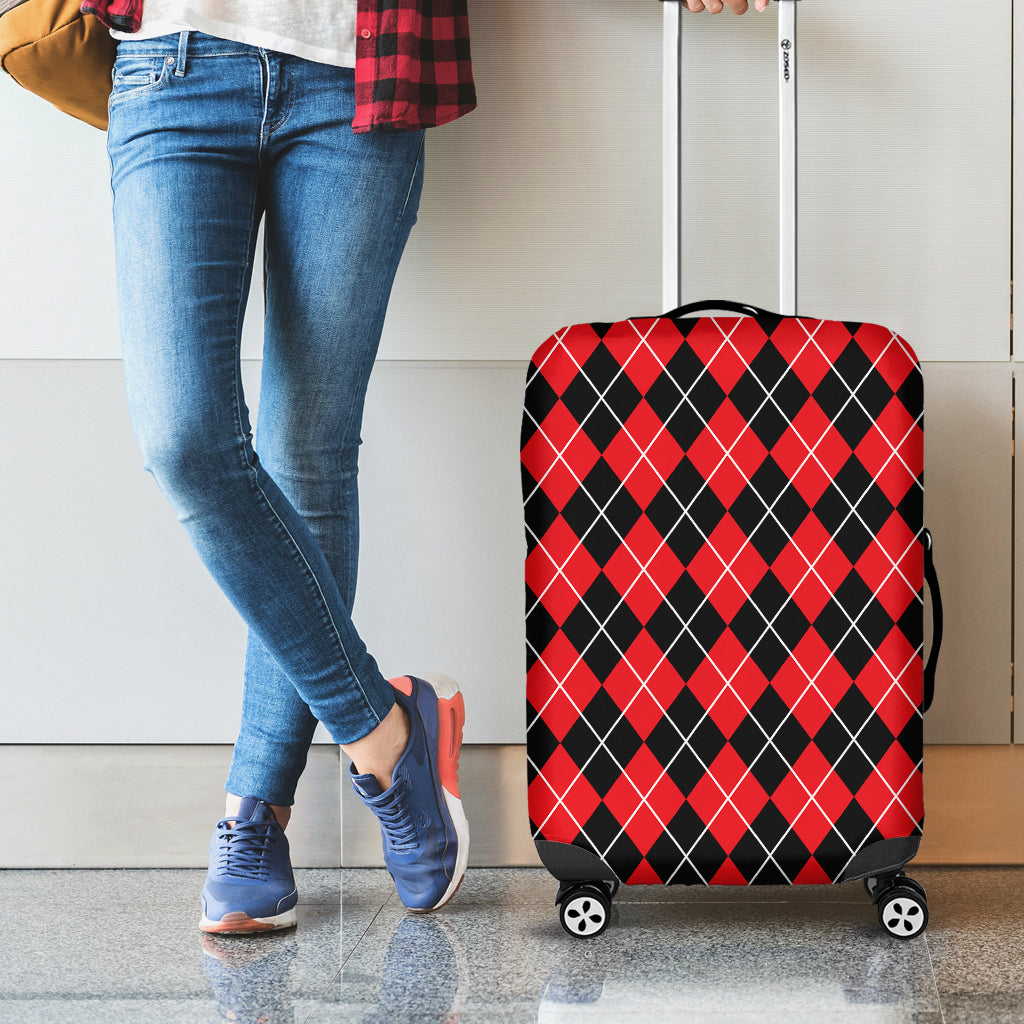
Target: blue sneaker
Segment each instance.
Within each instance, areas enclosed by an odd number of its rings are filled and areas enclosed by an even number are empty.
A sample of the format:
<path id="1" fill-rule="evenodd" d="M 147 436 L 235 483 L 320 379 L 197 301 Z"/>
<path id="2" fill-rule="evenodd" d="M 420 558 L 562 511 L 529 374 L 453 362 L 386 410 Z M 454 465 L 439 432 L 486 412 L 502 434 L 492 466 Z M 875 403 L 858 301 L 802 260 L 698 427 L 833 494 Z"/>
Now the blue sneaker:
<path id="1" fill-rule="evenodd" d="M 220 819 L 210 843 L 210 864 L 202 894 L 203 916 L 200 923 L 201 931 L 213 933 L 249 933 L 290 927 L 296 924 L 297 893 L 289 858 L 289 844 L 269 805 L 255 797 L 244 797 L 236 819 Z"/>
<path id="2" fill-rule="evenodd" d="M 410 739 L 394 770 L 392 787 L 383 792 L 374 775 L 358 775 L 353 764 L 349 770 L 354 790 L 381 823 L 385 863 L 405 907 L 415 912 L 427 912 L 441 907 L 451 899 L 462 882 L 468 862 L 469 832 L 458 789 L 458 761 L 465 715 L 463 697 L 454 681 L 444 675 L 431 675 L 420 678 L 409 676 L 391 680 L 396 699 L 408 714 L 411 728 Z"/>

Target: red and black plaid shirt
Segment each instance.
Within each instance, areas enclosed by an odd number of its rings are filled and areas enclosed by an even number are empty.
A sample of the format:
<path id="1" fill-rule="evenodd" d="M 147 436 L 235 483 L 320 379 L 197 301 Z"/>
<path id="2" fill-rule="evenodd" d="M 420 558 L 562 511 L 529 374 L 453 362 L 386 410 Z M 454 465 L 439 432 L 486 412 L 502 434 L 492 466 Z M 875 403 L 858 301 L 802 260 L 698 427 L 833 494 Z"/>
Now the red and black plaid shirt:
<path id="1" fill-rule="evenodd" d="M 356 111 L 352 126 L 355 133 L 392 130 L 409 131 L 445 124 L 471 111 L 477 104 L 471 64 L 467 0 L 358 0 L 356 31 Z M 81 11 L 96 15 L 103 24 L 125 32 L 138 32 L 141 23 L 143 0 L 83 0 Z"/>

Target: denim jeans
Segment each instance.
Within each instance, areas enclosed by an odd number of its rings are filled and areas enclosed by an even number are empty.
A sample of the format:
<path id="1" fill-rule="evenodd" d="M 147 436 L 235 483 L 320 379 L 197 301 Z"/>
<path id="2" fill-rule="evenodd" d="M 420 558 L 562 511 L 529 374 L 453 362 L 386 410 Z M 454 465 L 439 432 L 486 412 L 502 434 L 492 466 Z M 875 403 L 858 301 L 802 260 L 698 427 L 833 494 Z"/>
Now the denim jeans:
<path id="1" fill-rule="evenodd" d="M 354 71 L 195 32 L 182 32 L 150 40 L 119 40 L 109 109 L 108 154 L 110 158 L 120 336 L 132 427 L 144 455 L 143 468 L 152 474 L 207 569 L 248 626 L 241 724 L 226 790 L 291 805 L 317 719 L 338 743 L 352 742 L 370 733 L 395 704 L 391 688 L 352 624 L 358 552 L 357 466 L 364 398 L 397 265 L 416 217 L 423 177 L 423 132 L 353 134 Z M 257 432 L 254 439 L 240 377 L 240 336 L 261 218 L 265 217 L 266 318 Z"/>

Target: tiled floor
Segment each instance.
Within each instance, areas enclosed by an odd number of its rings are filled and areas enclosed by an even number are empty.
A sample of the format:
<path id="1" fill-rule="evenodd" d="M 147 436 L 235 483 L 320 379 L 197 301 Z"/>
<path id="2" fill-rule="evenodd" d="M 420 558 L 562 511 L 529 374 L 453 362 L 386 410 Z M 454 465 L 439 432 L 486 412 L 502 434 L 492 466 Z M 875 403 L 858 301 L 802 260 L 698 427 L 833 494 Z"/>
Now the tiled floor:
<path id="1" fill-rule="evenodd" d="M 1024 869 L 914 869 L 910 873 L 928 888 L 931 920 L 925 936 L 904 942 L 884 934 L 859 882 L 833 888 L 781 889 L 623 888 L 615 898 L 611 927 L 600 938 L 582 941 L 564 934 L 553 903 L 555 882 L 540 870 L 471 870 L 455 901 L 433 916 L 406 915 L 382 870 L 300 870 L 299 926 L 292 931 L 254 937 L 202 937 L 196 927 L 201 871 L 0 871 L 0 1021 L 20 1024 L 250 1021 L 268 1024 L 403 1024 L 501 1024 L 505 1022 L 694 1022 L 780 1024 L 867 1022 L 1024 1024 Z"/>

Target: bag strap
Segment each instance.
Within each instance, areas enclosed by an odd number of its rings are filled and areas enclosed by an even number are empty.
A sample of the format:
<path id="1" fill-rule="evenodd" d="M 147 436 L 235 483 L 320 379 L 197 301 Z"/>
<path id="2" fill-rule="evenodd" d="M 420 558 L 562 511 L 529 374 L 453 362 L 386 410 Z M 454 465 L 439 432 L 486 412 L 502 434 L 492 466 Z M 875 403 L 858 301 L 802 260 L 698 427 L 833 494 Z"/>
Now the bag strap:
<path id="1" fill-rule="evenodd" d="M 933 702 L 936 670 L 943 632 L 943 612 L 938 579 L 933 560 L 933 540 L 930 531 L 925 527 L 922 537 L 924 544 L 924 575 L 929 587 L 932 605 L 933 630 L 931 651 L 924 672 L 924 700 L 922 710 L 927 711 Z"/>

